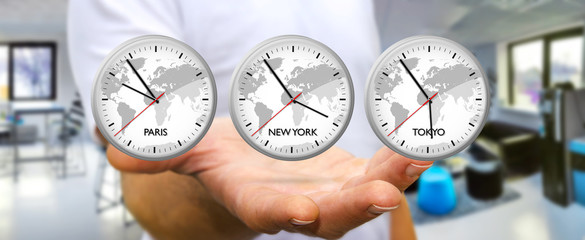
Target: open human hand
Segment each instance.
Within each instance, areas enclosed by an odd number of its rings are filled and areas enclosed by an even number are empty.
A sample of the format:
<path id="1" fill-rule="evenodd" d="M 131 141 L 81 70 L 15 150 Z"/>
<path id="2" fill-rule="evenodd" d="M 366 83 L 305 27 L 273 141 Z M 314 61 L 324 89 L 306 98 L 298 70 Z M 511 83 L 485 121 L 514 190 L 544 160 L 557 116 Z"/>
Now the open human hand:
<path id="1" fill-rule="evenodd" d="M 202 141 L 190 151 L 177 158 L 164 161 L 146 161 L 130 157 L 110 145 L 107 152 L 110 163 L 121 171 L 144 173 L 156 173 L 170 170 L 183 174 L 192 175 L 197 178 L 217 201 L 254 231 L 266 233 L 276 233 L 283 230 L 328 238 L 338 238 L 350 230 L 368 221 L 385 212 L 393 210 L 400 204 L 402 191 L 415 181 L 422 172 L 431 166 L 432 162 L 411 160 L 395 153 L 386 147 L 382 148 L 370 159 L 357 158 L 342 149 L 334 147 L 316 157 L 307 160 L 290 162 L 273 159 L 258 152 L 248 145 L 238 134 L 228 118 L 216 118 L 210 129 Z"/>

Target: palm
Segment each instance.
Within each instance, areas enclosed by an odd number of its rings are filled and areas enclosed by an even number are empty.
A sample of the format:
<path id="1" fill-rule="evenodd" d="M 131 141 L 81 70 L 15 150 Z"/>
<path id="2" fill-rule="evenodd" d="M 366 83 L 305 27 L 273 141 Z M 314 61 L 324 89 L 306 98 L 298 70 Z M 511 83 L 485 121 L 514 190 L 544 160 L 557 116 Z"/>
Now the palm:
<path id="1" fill-rule="evenodd" d="M 370 208 L 373 203 L 385 210 L 389 210 L 400 203 L 401 196 L 400 192 L 416 179 L 405 175 L 405 169 L 413 160 L 407 159 L 385 148 L 381 149 L 371 160 L 356 157 L 337 147 L 333 147 L 317 157 L 302 161 L 289 162 L 276 160 L 263 155 L 247 145 L 237 133 L 229 119 L 217 118 L 202 141 L 189 152 L 175 159 L 156 163 L 141 161 L 133 162 L 133 169 L 155 172 L 168 169 L 185 174 L 191 174 L 197 177 L 214 197 L 218 201 L 250 227 L 255 230 L 265 232 L 276 232 L 282 229 L 324 236 L 340 236 L 349 230 L 375 217 Z M 295 226 L 289 221 L 296 218 Z M 425 166 L 429 163 L 419 163 Z"/>

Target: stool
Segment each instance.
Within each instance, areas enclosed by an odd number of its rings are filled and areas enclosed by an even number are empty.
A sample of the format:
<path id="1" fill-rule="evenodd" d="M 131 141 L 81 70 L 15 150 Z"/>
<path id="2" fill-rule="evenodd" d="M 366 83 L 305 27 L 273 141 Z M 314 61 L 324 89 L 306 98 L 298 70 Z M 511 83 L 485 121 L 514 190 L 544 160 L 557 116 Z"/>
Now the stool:
<path id="1" fill-rule="evenodd" d="M 498 160 L 492 160 L 488 161 L 476 161 L 472 162 L 467 166 L 465 171 L 467 190 L 470 196 L 476 199 L 489 200 L 498 198 L 503 192 L 503 168 L 501 162 Z"/>
<path id="2" fill-rule="evenodd" d="M 449 213 L 456 207 L 456 195 L 453 180 L 449 172 L 440 167 L 434 166 L 424 172 L 419 179 L 418 194 L 417 204 L 424 211 L 431 214 L 442 215 Z"/>

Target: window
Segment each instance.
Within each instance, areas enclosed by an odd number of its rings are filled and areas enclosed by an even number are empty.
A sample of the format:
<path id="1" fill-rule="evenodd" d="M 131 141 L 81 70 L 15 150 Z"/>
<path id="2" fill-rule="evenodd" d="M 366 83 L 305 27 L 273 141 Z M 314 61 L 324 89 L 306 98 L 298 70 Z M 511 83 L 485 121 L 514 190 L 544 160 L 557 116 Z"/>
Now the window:
<path id="1" fill-rule="evenodd" d="M 512 66 L 514 67 L 513 76 L 514 82 L 513 86 L 514 102 L 515 107 L 522 110 L 533 111 L 537 111 L 537 109 L 539 98 L 539 94 L 542 88 L 543 58 L 543 40 L 536 40 L 512 46 Z"/>
<path id="2" fill-rule="evenodd" d="M 583 54 L 584 37 L 582 28 L 578 28 L 565 31 L 548 34 L 530 39 L 510 44 L 508 47 L 508 75 L 510 80 L 508 89 L 509 101 L 510 106 L 516 109 L 532 112 L 537 112 L 538 108 L 539 98 L 541 90 L 547 88 L 563 83 L 570 83 L 576 88 L 581 88 L 584 86 L 582 78 Z"/>
<path id="3" fill-rule="evenodd" d="M 9 49 L 7 44 L 1 44 L 0 42 L 0 102 L 2 102 L 8 100 L 8 69 Z"/>
<path id="4" fill-rule="evenodd" d="M 581 88 L 583 85 L 581 80 L 583 52 L 583 36 L 562 38 L 551 41 L 550 52 L 550 58 L 549 62 L 550 66 L 550 77 L 551 85 L 554 85 L 558 83 L 571 82 L 575 88 Z"/>
<path id="5" fill-rule="evenodd" d="M 9 94 L 11 100 L 50 100 L 55 99 L 56 67 L 56 44 L 52 42 L 38 42 L 28 43 L 20 42 L 10 44 L 10 49 L 9 85 L 10 89 Z"/>

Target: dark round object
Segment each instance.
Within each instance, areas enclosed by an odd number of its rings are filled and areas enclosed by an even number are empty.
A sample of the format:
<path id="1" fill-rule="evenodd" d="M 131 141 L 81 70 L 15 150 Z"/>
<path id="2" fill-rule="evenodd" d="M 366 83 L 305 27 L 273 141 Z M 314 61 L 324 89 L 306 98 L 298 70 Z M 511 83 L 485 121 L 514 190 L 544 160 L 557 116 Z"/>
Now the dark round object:
<path id="1" fill-rule="evenodd" d="M 409 187 L 406 188 L 404 192 L 407 193 L 412 193 L 417 192 L 418 188 L 418 178 L 416 181 L 412 183 Z"/>
<path id="2" fill-rule="evenodd" d="M 487 200 L 498 198 L 503 193 L 503 171 L 501 161 L 493 160 L 491 161 L 475 162 L 468 165 L 465 170 L 467 189 L 470 196 L 476 199 Z"/>

